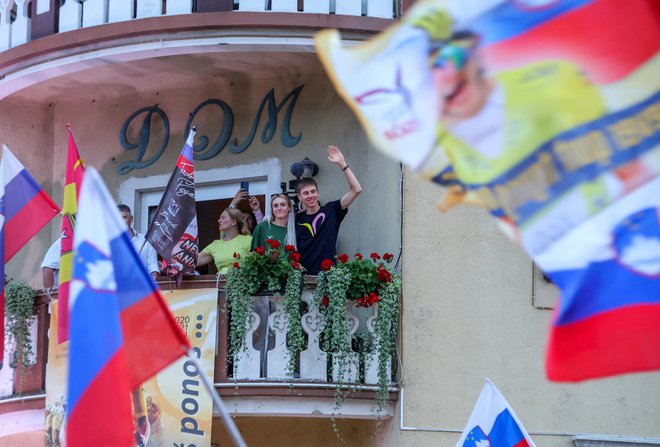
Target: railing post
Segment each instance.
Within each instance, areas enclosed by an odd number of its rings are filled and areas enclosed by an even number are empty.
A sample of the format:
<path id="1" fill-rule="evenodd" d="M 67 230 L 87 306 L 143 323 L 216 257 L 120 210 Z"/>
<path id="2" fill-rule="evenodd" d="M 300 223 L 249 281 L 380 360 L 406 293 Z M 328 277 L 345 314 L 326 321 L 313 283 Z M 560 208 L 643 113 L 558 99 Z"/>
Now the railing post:
<path id="1" fill-rule="evenodd" d="M 197 0 L 197 5 L 196 12 L 200 13 L 203 12 L 208 12 L 229 11 L 233 10 L 233 0 Z"/>
<path id="2" fill-rule="evenodd" d="M 10 1 L 5 4 L 4 8 L 0 9 L 0 52 L 10 48 L 11 30 L 11 21 L 10 19 L 13 2 Z"/>
<path id="3" fill-rule="evenodd" d="M 70 0 L 59 8 L 59 32 L 64 32 L 79 29 L 82 23 L 82 5 L 78 1 Z"/>
<path id="4" fill-rule="evenodd" d="M 166 5 L 166 15 L 189 14 L 193 12 L 193 4 L 192 0 L 167 0 Z"/>
<path id="5" fill-rule="evenodd" d="M 59 0 L 33 0 L 33 4 L 31 24 L 31 40 L 33 40 L 53 34 L 58 33 L 59 11 Z"/>
<path id="6" fill-rule="evenodd" d="M 30 0 L 14 0 L 16 7 L 16 17 L 11 26 L 11 34 L 10 43 L 11 47 L 23 44 L 29 41 L 30 33 L 30 19 L 28 16 L 28 11 Z"/>

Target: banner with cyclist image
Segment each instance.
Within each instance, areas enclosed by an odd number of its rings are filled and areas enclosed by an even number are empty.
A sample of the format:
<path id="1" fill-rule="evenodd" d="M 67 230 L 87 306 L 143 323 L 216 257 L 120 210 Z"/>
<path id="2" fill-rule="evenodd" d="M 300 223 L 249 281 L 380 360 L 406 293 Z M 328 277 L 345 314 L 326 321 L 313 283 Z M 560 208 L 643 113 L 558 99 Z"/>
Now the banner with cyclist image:
<path id="1" fill-rule="evenodd" d="M 212 399 L 201 382 L 199 374 L 203 373 L 213 381 L 217 330 L 217 289 L 195 289 L 162 292 L 172 313 L 186 335 L 203 368 L 201 372 L 187 358 L 183 357 L 143 384 L 141 388 L 133 392 L 134 423 L 136 446 L 191 445 L 211 447 Z M 58 303 L 54 302 L 51 308 L 51 316 L 46 377 L 46 402 L 45 447 L 61 446 L 66 428 L 66 389 L 68 354 L 68 342 L 57 344 L 55 331 L 57 327 Z"/>

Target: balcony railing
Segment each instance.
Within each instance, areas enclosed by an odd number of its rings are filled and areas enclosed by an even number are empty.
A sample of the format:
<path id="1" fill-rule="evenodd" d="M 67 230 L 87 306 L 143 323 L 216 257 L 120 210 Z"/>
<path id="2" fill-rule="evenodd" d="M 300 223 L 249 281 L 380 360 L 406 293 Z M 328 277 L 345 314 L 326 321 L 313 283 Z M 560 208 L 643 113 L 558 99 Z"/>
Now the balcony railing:
<path id="1" fill-rule="evenodd" d="M 9 0 L 0 4 L 0 51 L 15 47 L 32 40 L 52 34 L 100 25 L 145 18 L 205 12 L 227 11 L 242 12 L 332 14 L 354 16 L 362 16 L 392 19 L 397 16 L 398 0 L 66 0 L 62 2 L 58 0 Z"/>
<path id="2" fill-rule="evenodd" d="M 251 325 L 246 337 L 248 350 L 234 359 L 228 358 L 228 318 L 232 318 L 227 311 L 223 281 L 218 284 L 218 345 L 216 351 L 214 382 L 222 394 L 250 398 L 262 396 L 278 396 L 278 387 L 283 397 L 291 398 L 291 387 L 297 388 L 297 397 L 330 398 L 338 386 L 349 386 L 359 392 L 356 397 L 362 401 L 361 410 L 353 411 L 351 417 L 374 417 L 374 402 L 367 402 L 374 398 L 378 382 L 377 355 L 363 356 L 355 352 L 349 355 L 347 373 L 338 378 L 337 361 L 332 354 L 322 350 L 321 336 L 323 328 L 321 315 L 318 308 L 313 304 L 312 295 L 315 284 L 314 277 L 308 277 L 302 296 L 306 309 L 302 316 L 302 327 L 307 340 L 306 347 L 297 357 L 294 378 L 287 374 L 288 356 L 286 345 L 287 333 L 287 320 L 282 308 L 283 297 L 271 296 L 254 297 Z M 37 321 L 34 333 L 36 342 L 36 361 L 27 371 L 26 379 L 22 386 L 18 374 L 14 373 L 14 387 L 11 395 L 0 396 L 0 415 L 10 409 L 26 408 L 16 404 L 20 396 L 29 398 L 44 395 L 49 319 L 47 309 L 49 298 L 42 294 L 37 299 L 35 310 Z M 373 326 L 377 310 L 373 308 L 359 311 L 347 304 L 350 335 L 361 334 L 363 338 L 375 335 Z M 204 275 L 182 282 L 181 289 L 192 289 L 214 287 L 217 283 L 214 275 Z M 254 344 L 255 332 L 270 333 L 268 338 L 261 336 L 259 343 Z M 392 416 L 392 405 L 382 409 L 381 417 Z M 164 277 L 159 286 L 164 289 L 169 288 L 169 283 Z M 397 387 L 393 380 L 390 389 L 395 395 Z M 392 377 L 392 358 L 387 369 Z M 3 406 L 3 401 L 11 403 L 9 407 Z"/>

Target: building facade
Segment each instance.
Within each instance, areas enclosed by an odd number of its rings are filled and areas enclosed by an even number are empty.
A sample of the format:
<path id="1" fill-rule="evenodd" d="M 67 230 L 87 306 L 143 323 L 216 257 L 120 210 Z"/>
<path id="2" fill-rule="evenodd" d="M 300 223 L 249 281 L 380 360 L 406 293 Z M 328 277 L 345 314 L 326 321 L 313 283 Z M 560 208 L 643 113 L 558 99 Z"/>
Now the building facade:
<path id="1" fill-rule="evenodd" d="M 348 44 L 358 44 L 389 25 L 410 5 L 396 0 L 171 0 L 103 1 L 8 0 L 0 3 L 0 124 L 3 140 L 56 202 L 62 201 L 67 142 L 66 122 L 72 125 L 79 151 L 86 164 L 97 168 L 117 201 L 132 206 L 137 231 L 145 231 L 191 126 L 197 126 L 195 173 L 201 240 L 214 240 L 218 215 L 244 181 L 265 207 L 271 194 L 289 189 L 291 165 L 307 157 L 320 167 L 316 177 L 323 202 L 339 198 L 348 189 L 339 168 L 327 161 L 326 146 L 338 145 L 364 188 L 341 227 L 338 253 L 394 252 L 403 283 L 398 357 L 393 363 L 391 402 L 379 420 L 372 408 L 373 389 L 365 382 L 358 386 L 359 395 L 344 404 L 334 432 L 331 417 L 336 383 L 298 380 L 294 386 L 266 377 L 235 382 L 226 373 L 226 354 L 222 358 L 223 319 L 218 317 L 220 351 L 215 363 L 215 381 L 248 445 L 342 445 L 369 446 L 451 446 L 457 441 L 486 376 L 498 384 L 538 446 L 660 445 L 660 374 L 635 374 L 577 384 L 548 383 L 544 373 L 545 345 L 557 292 L 524 254 L 498 231 L 483 210 L 460 208 L 442 216 L 434 208 L 443 191 L 418 179 L 371 147 L 353 114 L 335 92 L 314 51 L 313 33 L 327 27 L 339 28 Z M 48 298 L 42 293 L 37 299 L 36 358 L 21 395 L 9 361 L 2 364 L 11 386 L 0 399 L 0 436 L 10 445 L 40 445 L 44 438 Z M 56 218 L 6 266 L 8 276 L 41 288 L 40 263 L 44 253 L 61 231 Z M 212 445 L 230 445 L 227 435 L 218 417 L 213 420 Z M 191 287 L 216 287 L 214 276 L 204 276 Z"/>

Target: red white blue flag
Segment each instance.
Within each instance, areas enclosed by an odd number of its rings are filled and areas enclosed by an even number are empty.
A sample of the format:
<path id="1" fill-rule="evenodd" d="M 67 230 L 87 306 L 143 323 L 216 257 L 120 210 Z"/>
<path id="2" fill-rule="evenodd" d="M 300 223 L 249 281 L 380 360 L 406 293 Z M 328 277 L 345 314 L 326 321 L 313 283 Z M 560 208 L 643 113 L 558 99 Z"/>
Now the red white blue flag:
<path id="1" fill-rule="evenodd" d="M 496 386 L 487 378 L 483 388 L 466 426 L 458 442 L 455 447 L 535 447 L 535 445 L 522 425 L 511 407 Z"/>
<path id="2" fill-rule="evenodd" d="M 198 229 L 196 211 L 193 154 L 193 148 L 195 131 L 193 128 L 190 132 L 156 211 L 156 215 L 147 232 L 145 238 L 162 257 L 169 267 L 180 273 L 193 274 L 196 264 L 198 249 Z"/>
<path id="3" fill-rule="evenodd" d="M 74 241 L 74 265 L 69 304 L 70 320 L 70 342 L 67 417 L 67 444 L 74 447 L 96 445 L 132 446 L 134 442 L 132 416 L 131 391 L 184 354 L 190 347 L 188 341 L 176 323 L 151 276 L 144 266 L 131 242 L 131 238 L 112 198 L 96 170 L 91 168 L 86 171 L 80 196 L 77 226 Z"/>
<path id="4" fill-rule="evenodd" d="M 4 321 L 4 265 L 45 225 L 60 212 L 59 208 L 32 177 L 5 145 L 0 163 L 0 259 L 4 260 L 0 266 L 0 321 Z M 0 335 L 0 358 L 2 358 L 4 343 L 4 330 Z"/>
<path id="5" fill-rule="evenodd" d="M 497 223 L 561 289 L 561 296 L 549 343 L 546 372 L 551 381 L 576 381 L 631 372 L 660 369 L 660 180 L 660 4 L 655 0 L 627 1 L 624 14 L 619 0 L 419 0 L 401 21 L 368 43 L 342 48 L 337 31 L 324 30 L 316 37 L 320 57 L 338 91 L 357 115 L 375 147 L 409 164 L 419 175 L 448 188 L 440 207 L 444 211 L 461 202 L 488 208 Z"/>

